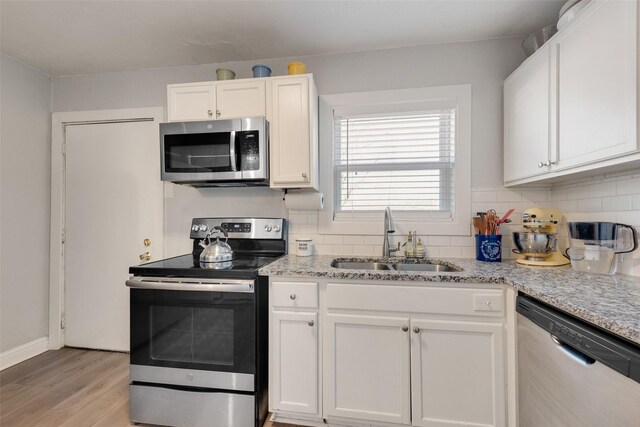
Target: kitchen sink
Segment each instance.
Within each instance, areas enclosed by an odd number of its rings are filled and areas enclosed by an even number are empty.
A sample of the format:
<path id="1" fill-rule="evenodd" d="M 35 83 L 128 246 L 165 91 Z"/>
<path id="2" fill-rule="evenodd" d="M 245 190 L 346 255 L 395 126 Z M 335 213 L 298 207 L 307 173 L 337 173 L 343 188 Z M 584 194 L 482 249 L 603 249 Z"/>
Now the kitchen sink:
<path id="1" fill-rule="evenodd" d="M 353 269 L 376 270 L 391 270 L 390 266 L 391 264 L 376 262 L 354 262 L 346 261 L 332 260 L 331 266 L 335 268 L 348 269 Z"/>
<path id="2" fill-rule="evenodd" d="M 416 271 L 439 272 L 453 272 L 460 271 L 460 269 L 447 264 L 433 263 L 425 263 L 421 264 L 411 263 L 395 263 L 390 265 L 394 270 L 401 271 Z"/>
<path id="3" fill-rule="evenodd" d="M 412 263 L 396 262 L 364 261 L 350 261 L 339 259 L 334 259 L 331 263 L 331 267 L 342 269 L 357 269 L 364 270 L 387 271 L 420 272 L 454 272 L 461 271 L 461 269 L 452 265 L 433 262 Z"/>

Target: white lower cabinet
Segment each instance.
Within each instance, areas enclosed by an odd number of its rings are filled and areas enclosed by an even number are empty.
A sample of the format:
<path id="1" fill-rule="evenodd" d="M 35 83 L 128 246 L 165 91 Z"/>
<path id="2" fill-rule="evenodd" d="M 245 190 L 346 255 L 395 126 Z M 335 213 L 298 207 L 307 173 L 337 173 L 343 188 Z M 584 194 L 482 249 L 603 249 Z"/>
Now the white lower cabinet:
<path id="1" fill-rule="evenodd" d="M 410 342 L 408 317 L 392 317 L 327 314 L 326 319 L 326 330 L 325 351 L 328 356 L 325 360 L 325 415 L 398 424 L 410 424 L 410 362 L 409 350 Z"/>
<path id="2" fill-rule="evenodd" d="M 280 311 L 272 311 L 272 325 L 273 359 L 271 365 L 272 375 L 269 389 L 272 409 L 307 414 L 318 414 L 318 317 L 317 313 L 299 313 Z"/>
<path id="3" fill-rule="evenodd" d="M 297 281 L 270 281 L 269 345 L 269 410 L 277 416 L 284 414 L 289 418 L 321 420 L 320 382 L 320 326 L 318 308 L 318 284 L 314 282 Z"/>
<path id="4" fill-rule="evenodd" d="M 314 425 L 393 426 L 407 425 L 433 427 L 506 427 L 508 412 L 515 410 L 507 405 L 507 363 L 505 291 L 480 285 L 476 288 L 413 286 L 400 282 L 374 282 L 328 283 L 322 280 L 310 284 L 294 278 L 271 282 L 270 351 L 270 408 L 278 422 L 293 423 L 304 420 Z"/>
<path id="5" fill-rule="evenodd" d="M 504 426 L 506 411 L 504 339 L 504 326 L 500 323 L 411 319 L 411 372 L 412 422 L 414 426 L 436 427 L 469 426 Z"/>

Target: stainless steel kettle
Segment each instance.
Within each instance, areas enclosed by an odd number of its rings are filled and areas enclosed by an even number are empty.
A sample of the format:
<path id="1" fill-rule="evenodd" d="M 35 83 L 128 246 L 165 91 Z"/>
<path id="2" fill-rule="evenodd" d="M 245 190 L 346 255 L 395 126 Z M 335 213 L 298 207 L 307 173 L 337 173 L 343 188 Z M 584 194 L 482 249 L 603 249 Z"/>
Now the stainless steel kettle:
<path id="1" fill-rule="evenodd" d="M 225 263 L 225 264 L 234 259 L 234 254 L 231 248 L 226 241 L 228 237 L 227 231 L 223 228 L 219 226 L 215 226 L 199 244 L 200 246 L 204 248 L 199 258 L 201 263 Z M 221 232 L 225 238 L 224 242 L 221 241 L 218 235 L 215 241 L 211 241 L 211 236 L 217 232 Z M 206 239 L 208 243 L 204 243 Z"/>

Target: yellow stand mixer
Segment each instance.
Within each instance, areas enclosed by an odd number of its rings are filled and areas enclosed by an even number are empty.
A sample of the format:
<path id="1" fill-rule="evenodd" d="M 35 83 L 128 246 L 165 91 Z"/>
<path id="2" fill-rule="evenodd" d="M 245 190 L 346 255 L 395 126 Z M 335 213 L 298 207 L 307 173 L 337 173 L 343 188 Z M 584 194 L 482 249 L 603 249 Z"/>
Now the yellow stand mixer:
<path id="1" fill-rule="evenodd" d="M 559 226 L 564 223 L 564 216 L 559 210 L 550 208 L 531 208 L 524 211 L 522 215 L 522 225 L 527 230 L 513 232 L 514 243 L 517 249 L 513 251 L 523 256 L 515 261 L 520 264 L 536 266 L 560 266 L 569 264 L 570 260 L 562 255 L 559 248 L 557 234 Z"/>

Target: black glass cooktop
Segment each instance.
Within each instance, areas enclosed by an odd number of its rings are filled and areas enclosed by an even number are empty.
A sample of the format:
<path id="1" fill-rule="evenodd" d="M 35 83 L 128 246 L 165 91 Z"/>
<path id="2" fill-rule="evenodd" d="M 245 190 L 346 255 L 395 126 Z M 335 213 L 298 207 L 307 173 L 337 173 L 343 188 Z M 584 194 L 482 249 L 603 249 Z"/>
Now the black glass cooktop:
<path id="1" fill-rule="evenodd" d="M 220 263 L 200 263 L 199 258 L 191 254 L 184 255 L 153 262 L 129 268 L 129 273 L 141 276 L 172 277 L 199 278 L 254 278 L 258 276 L 258 269 L 279 258 L 279 256 L 260 256 L 245 254 L 236 254 L 235 259 L 231 261 Z"/>

